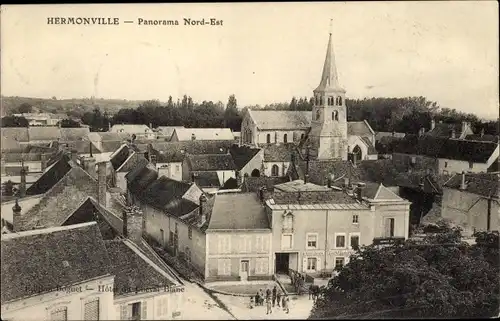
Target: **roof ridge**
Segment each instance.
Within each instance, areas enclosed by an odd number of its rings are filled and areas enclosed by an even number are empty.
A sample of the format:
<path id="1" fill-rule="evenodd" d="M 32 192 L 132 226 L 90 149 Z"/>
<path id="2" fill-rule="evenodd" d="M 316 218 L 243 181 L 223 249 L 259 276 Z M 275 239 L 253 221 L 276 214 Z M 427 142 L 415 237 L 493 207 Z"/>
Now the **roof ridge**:
<path id="1" fill-rule="evenodd" d="M 96 221 L 74 224 L 63 226 L 59 226 L 41 229 L 37 229 L 17 232 L 1 235 L 2 241 L 26 236 L 35 235 L 48 234 L 61 231 L 76 229 L 87 226 L 98 225 Z"/>

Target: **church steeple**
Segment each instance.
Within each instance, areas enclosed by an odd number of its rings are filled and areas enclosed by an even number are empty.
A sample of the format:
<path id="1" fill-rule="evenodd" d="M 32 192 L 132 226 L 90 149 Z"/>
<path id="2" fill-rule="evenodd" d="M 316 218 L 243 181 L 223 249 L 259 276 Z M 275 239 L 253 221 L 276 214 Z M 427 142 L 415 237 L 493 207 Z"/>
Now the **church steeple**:
<path id="1" fill-rule="evenodd" d="M 345 91 L 340 85 L 338 79 L 338 75 L 335 58 L 333 46 L 332 35 L 332 19 L 330 23 L 330 28 L 329 37 L 326 55 L 323 68 L 321 79 L 319 86 L 313 92 L 326 91 Z"/>

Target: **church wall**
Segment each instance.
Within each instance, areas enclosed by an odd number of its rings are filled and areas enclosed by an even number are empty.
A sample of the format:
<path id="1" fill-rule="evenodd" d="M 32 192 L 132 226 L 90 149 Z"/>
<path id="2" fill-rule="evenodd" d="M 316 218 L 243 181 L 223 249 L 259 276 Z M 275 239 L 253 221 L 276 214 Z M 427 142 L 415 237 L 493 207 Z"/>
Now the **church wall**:
<path id="1" fill-rule="evenodd" d="M 275 164 L 278 168 L 278 175 L 276 176 L 285 176 L 287 172 L 290 165 L 290 162 L 265 162 L 264 165 L 264 175 L 270 177 L 275 176 L 277 175 L 272 175 L 272 168 Z"/>
<path id="2" fill-rule="evenodd" d="M 287 143 L 297 142 L 300 141 L 301 135 L 305 133 L 305 130 L 301 131 L 293 130 L 272 130 L 267 131 L 259 131 L 258 133 L 257 140 L 258 144 L 267 144 L 267 135 L 270 134 L 270 144 L 284 144 L 284 137 L 286 133 L 287 137 Z"/>

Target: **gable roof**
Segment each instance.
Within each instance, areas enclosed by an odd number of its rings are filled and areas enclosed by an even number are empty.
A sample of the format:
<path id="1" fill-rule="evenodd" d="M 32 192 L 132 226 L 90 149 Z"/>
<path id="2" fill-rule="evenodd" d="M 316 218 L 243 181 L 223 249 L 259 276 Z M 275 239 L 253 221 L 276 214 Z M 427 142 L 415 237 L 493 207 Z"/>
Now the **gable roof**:
<path id="1" fill-rule="evenodd" d="M 186 157 L 190 167 L 191 171 L 214 171 L 231 170 L 235 170 L 236 167 L 230 154 L 214 154 L 194 155 L 190 155 L 189 153 Z"/>
<path id="2" fill-rule="evenodd" d="M 371 155 L 377 154 L 377 150 L 376 150 L 374 145 L 373 145 L 371 140 L 366 136 L 361 136 L 360 139 L 366 144 L 367 148 L 368 154 Z"/>
<path id="3" fill-rule="evenodd" d="M 434 128 L 425 133 L 425 135 L 436 137 L 447 138 L 451 137 L 451 133 L 454 129 L 455 133 L 455 137 L 459 137 L 462 133 L 462 124 L 460 123 L 436 123 Z"/>
<path id="4" fill-rule="evenodd" d="M 75 150 L 80 154 L 90 154 L 92 147 L 92 154 L 100 154 L 101 152 L 93 142 L 80 140 L 81 141 L 67 141 L 61 144 L 68 146 L 66 148 L 71 150 Z"/>
<path id="5" fill-rule="evenodd" d="M 53 290 L 57 287 L 65 287 L 108 275 L 110 262 L 104 243 L 96 223 L 92 222 L 75 225 L 45 229 L 2 235 L 1 246 L 2 255 L 1 266 L 1 281 L 2 287 L 1 296 L 2 304 L 11 301 Z"/>
<path id="6" fill-rule="evenodd" d="M 465 191 L 482 196 L 488 198 L 494 198 L 498 199 L 500 192 L 500 187 L 499 183 L 500 177 L 498 173 L 465 173 L 465 179 L 466 187 Z M 456 174 L 449 180 L 444 184 L 445 187 L 453 189 L 460 189 L 462 174 Z"/>
<path id="7" fill-rule="evenodd" d="M 20 230 L 26 230 L 40 226 L 47 227 L 60 226 L 67 220 L 68 214 L 72 214 L 90 195 L 97 200 L 98 188 L 96 180 L 94 179 L 79 166 L 74 167 L 41 198 L 39 202 L 23 215 L 20 217 Z"/>
<path id="8" fill-rule="evenodd" d="M 0 128 L 1 134 L 1 150 L 4 151 L 9 150 L 18 151 L 23 149 L 21 142 L 28 142 L 29 140 L 28 127 L 8 127 L 4 128 Z"/>
<path id="9" fill-rule="evenodd" d="M 258 154 L 261 149 L 242 145 L 243 146 L 237 146 L 239 145 L 235 144 L 230 147 L 229 151 L 231 156 L 232 156 L 234 163 L 237 169 L 240 170 L 245 166 Z"/>
<path id="10" fill-rule="evenodd" d="M 144 193 L 147 187 L 155 181 L 156 181 L 158 177 L 158 173 L 155 167 L 149 162 L 143 166 L 138 166 L 126 174 L 125 177 L 127 181 L 127 187 L 131 193 L 139 197 Z"/>
<path id="11" fill-rule="evenodd" d="M 182 162 L 187 154 L 195 155 L 208 154 L 224 154 L 228 153 L 228 149 L 235 143 L 229 140 L 196 140 L 194 141 L 172 142 L 159 142 L 150 144 L 151 148 L 152 148 L 151 153 L 156 155 L 157 163 L 163 163 Z"/>
<path id="12" fill-rule="evenodd" d="M 103 142 L 108 141 L 117 141 L 122 142 L 127 139 L 131 136 L 127 133 L 106 132 L 90 132 L 88 135 L 89 140 L 95 141 L 99 141 Z"/>
<path id="13" fill-rule="evenodd" d="M 194 177 L 194 182 L 195 182 L 197 186 L 204 188 L 217 187 L 221 187 L 221 183 L 219 179 L 218 175 L 216 171 L 205 171 L 201 172 L 195 172 L 193 173 Z M 224 181 L 223 184 L 225 183 Z"/>
<path id="14" fill-rule="evenodd" d="M 382 184 L 376 183 L 367 183 L 362 191 L 362 196 L 367 198 L 371 200 L 380 201 L 402 201 L 403 199 Z"/>
<path id="15" fill-rule="evenodd" d="M 139 134 L 143 134 L 152 132 L 151 127 L 150 129 L 147 125 L 141 124 L 116 124 L 111 127 L 110 132 L 117 133 Z"/>
<path id="16" fill-rule="evenodd" d="M 260 130 L 285 129 L 306 129 L 310 127 L 312 116 L 312 111 L 286 111 L 264 110 L 252 110 L 248 110 L 249 115 L 253 120 L 257 126 Z"/>
<path id="17" fill-rule="evenodd" d="M 80 141 L 85 139 L 86 141 L 87 137 L 87 136 L 90 132 L 89 128 L 83 127 L 79 128 L 60 128 L 60 133 L 61 135 L 60 140 L 63 141 Z"/>
<path id="18" fill-rule="evenodd" d="M 124 239 L 110 240 L 104 241 L 110 260 L 110 271 L 115 277 L 114 279 L 115 295 L 128 294 L 127 289 L 135 289 L 139 293 L 152 290 L 152 289 L 168 287 L 175 284 L 166 272 L 152 261 L 138 249 L 136 245 L 129 241 Z"/>
<path id="19" fill-rule="evenodd" d="M 358 202 L 354 198 L 341 191 L 335 190 L 310 183 L 305 183 L 301 180 L 297 180 L 276 186 L 272 195 L 273 204 L 297 204 L 301 205 L 312 204 L 353 204 Z M 286 185 L 286 188 L 281 187 Z"/>
<path id="20" fill-rule="evenodd" d="M 126 144 L 122 144 L 110 157 L 110 161 L 115 171 L 127 160 L 130 155 L 132 151 L 131 150 Z"/>
<path id="21" fill-rule="evenodd" d="M 28 128 L 29 140 L 32 141 L 56 141 L 61 139 L 61 131 L 59 127 L 49 126 L 33 126 L 35 127 L 30 127 Z"/>
<path id="22" fill-rule="evenodd" d="M 348 136 L 352 136 L 369 137 L 375 134 L 375 133 L 371 127 L 366 120 L 362 121 L 352 121 L 348 122 Z"/>
<path id="23" fill-rule="evenodd" d="M 270 229 L 269 222 L 264 208 L 255 193 L 224 193 L 214 195 L 214 203 L 211 212 L 208 216 L 209 220 L 207 230 L 222 230 L 263 229 Z"/>
<path id="24" fill-rule="evenodd" d="M 292 150 L 296 149 L 294 144 L 282 144 L 278 145 L 270 144 L 263 147 L 264 153 L 264 162 L 290 162 L 291 158 Z"/>
<path id="25" fill-rule="evenodd" d="M 56 162 L 46 169 L 46 170 L 39 179 L 30 186 L 26 191 L 26 195 L 34 195 L 43 194 L 47 192 L 63 178 L 73 167 L 70 161 L 66 155 L 62 155 Z"/>
<path id="26" fill-rule="evenodd" d="M 274 190 L 274 186 L 278 184 L 284 183 L 290 181 L 289 177 L 286 176 L 282 177 L 268 177 L 262 176 L 264 177 L 245 177 L 242 186 L 242 192 L 258 192 L 261 188 L 265 186 L 268 191 Z"/>
<path id="27" fill-rule="evenodd" d="M 106 153 L 112 152 L 110 153 L 112 153 L 118 150 L 124 143 L 124 141 L 120 141 L 115 140 L 111 141 L 103 141 L 100 143 L 101 149 L 100 147 L 101 152 Z"/>
<path id="28" fill-rule="evenodd" d="M 160 134 L 168 138 L 170 138 L 172 135 L 175 129 L 184 128 L 186 128 L 183 126 L 158 126 L 156 129 L 159 135 Z"/>
<path id="29" fill-rule="evenodd" d="M 229 140 L 234 141 L 234 136 L 230 128 L 175 128 L 174 133 L 179 141 L 191 141 L 194 136 L 195 140 Z"/>
<path id="30" fill-rule="evenodd" d="M 143 200 L 149 204 L 155 207 L 160 208 L 164 208 L 168 205 L 173 201 L 182 198 L 192 185 L 190 183 L 179 181 L 169 178 L 165 176 L 162 176 L 156 180 L 149 185 L 143 194 Z"/>
<path id="31" fill-rule="evenodd" d="M 405 133 L 397 132 L 378 132 L 375 134 L 375 138 L 377 142 L 378 141 L 385 137 L 403 138 L 404 138 L 406 134 Z"/>
<path id="32" fill-rule="evenodd" d="M 393 149 L 394 153 L 399 153 L 421 155 L 438 158 L 477 162 L 486 163 L 493 153 L 496 148 L 498 148 L 498 144 L 491 142 L 472 141 L 459 139 L 452 139 L 430 136 L 432 135 L 426 135 L 419 137 L 415 135 L 407 135 L 405 138 L 394 142 Z"/>
<path id="33" fill-rule="evenodd" d="M 135 168 L 135 167 L 143 165 L 147 165 L 148 161 L 142 154 L 134 152 L 132 152 L 132 153 L 120 166 L 116 171 L 119 172 L 128 172 Z"/>

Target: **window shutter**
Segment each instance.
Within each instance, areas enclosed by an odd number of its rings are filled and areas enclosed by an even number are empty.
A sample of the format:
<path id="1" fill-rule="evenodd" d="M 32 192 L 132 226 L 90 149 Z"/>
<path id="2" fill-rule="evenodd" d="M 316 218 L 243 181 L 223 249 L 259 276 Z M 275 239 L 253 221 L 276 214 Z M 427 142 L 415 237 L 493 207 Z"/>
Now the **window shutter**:
<path id="1" fill-rule="evenodd" d="M 163 298 L 160 298 L 156 300 L 156 315 L 159 316 L 157 317 L 162 316 L 163 302 Z"/>
<path id="2" fill-rule="evenodd" d="M 221 253 L 222 253 L 223 249 L 223 240 L 222 236 L 219 235 L 217 239 L 218 241 L 218 252 Z"/>
<path id="3" fill-rule="evenodd" d="M 307 257 L 303 257 L 303 272 L 306 272 L 307 268 Z"/>
<path id="4" fill-rule="evenodd" d="M 266 235 L 261 237 L 262 241 L 262 246 L 261 248 L 263 252 L 267 252 L 269 246 L 268 243 L 269 239 L 268 235 Z"/>
<path id="5" fill-rule="evenodd" d="M 261 252 L 263 247 L 263 241 L 262 236 L 258 235 L 256 237 L 256 252 Z"/>
<path id="6" fill-rule="evenodd" d="M 141 315 L 141 319 L 147 320 L 147 301 L 142 301 L 141 304 L 142 310 Z"/>
<path id="7" fill-rule="evenodd" d="M 121 309 L 120 318 L 122 320 L 126 320 L 128 319 L 127 310 L 127 306 L 128 305 L 125 304 L 121 305 Z"/>
<path id="8" fill-rule="evenodd" d="M 390 219 L 387 219 L 386 217 L 385 222 L 385 237 L 389 237 L 390 235 Z"/>
<path id="9" fill-rule="evenodd" d="M 316 271 L 320 271 L 323 270 L 321 258 L 319 257 L 317 257 L 316 260 L 317 264 L 316 265 Z"/>
<path id="10" fill-rule="evenodd" d="M 121 319 L 121 306 L 119 305 L 117 306 L 115 306 L 115 315 L 114 319 Z"/>

